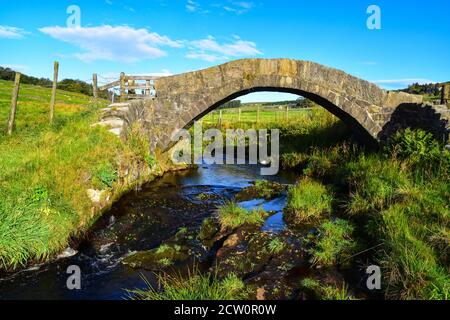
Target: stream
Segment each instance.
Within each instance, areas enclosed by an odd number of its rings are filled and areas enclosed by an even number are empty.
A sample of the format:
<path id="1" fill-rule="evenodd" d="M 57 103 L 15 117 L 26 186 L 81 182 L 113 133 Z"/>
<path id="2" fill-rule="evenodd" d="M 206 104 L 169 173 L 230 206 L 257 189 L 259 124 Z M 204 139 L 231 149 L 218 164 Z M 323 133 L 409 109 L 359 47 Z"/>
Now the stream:
<path id="1" fill-rule="evenodd" d="M 68 256 L 12 274 L 0 275 L 0 299 L 65 300 L 89 299 L 114 300 L 128 298 L 125 289 L 146 288 L 142 276 L 152 283 L 156 283 L 154 271 L 125 266 L 122 261 L 132 253 L 156 248 L 176 234 L 182 228 L 199 229 L 204 219 L 210 217 L 218 206 L 231 199 L 244 188 L 249 186 L 256 180 L 264 179 L 283 184 L 293 184 L 296 179 L 295 174 L 281 173 L 277 176 L 261 177 L 259 166 L 239 165 L 204 165 L 195 170 L 167 174 L 162 178 L 126 195 L 111 208 L 96 224 L 88 236 L 78 246 L 76 252 L 66 252 Z M 246 210 L 262 207 L 271 214 L 262 227 L 261 232 L 276 234 L 285 231 L 282 212 L 286 202 L 286 194 L 271 200 L 256 199 L 240 203 Z M 67 290 L 66 282 L 69 275 L 65 272 L 70 265 L 80 266 L 82 290 Z"/>

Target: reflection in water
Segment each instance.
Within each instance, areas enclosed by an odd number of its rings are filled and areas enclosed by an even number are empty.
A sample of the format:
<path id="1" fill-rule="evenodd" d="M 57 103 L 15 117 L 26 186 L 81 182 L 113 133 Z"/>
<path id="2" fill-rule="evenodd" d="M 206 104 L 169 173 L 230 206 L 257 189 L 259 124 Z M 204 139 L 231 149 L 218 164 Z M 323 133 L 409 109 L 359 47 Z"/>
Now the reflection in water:
<path id="1" fill-rule="evenodd" d="M 293 175 L 286 174 L 270 177 L 261 177 L 259 166 L 233 165 L 205 165 L 196 170 L 186 172 L 166 174 L 162 179 L 144 187 L 141 191 L 124 196 L 97 225 L 89 239 L 80 244 L 78 254 L 11 275 L 0 275 L 0 299 L 122 299 L 127 297 L 124 288 L 143 288 L 142 274 L 151 281 L 155 280 L 152 272 L 126 268 L 119 262 L 133 252 L 155 248 L 175 234 L 180 227 L 189 227 L 198 228 L 205 217 L 211 215 L 217 207 L 225 201 L 233 198 L 236 193 L 256 180 L 264 179 L 286 184 L 295 181 Z M 286 201 L 286 196 L 271 201 L 257 200 L 241 203 L 243 207 L 250 209 L 261 206 L 267 211 L 274 213 L 263 227 L 263 231 L 278 232 L 284 229 L 282 210 Z M 67 276 L 66 271 L 69 265 L 78 265 L 82 271 L 82 291 L 69 291 L 66 286 Z M 207 200 L 200 198 L 203 194 L 208 194 Z"/>

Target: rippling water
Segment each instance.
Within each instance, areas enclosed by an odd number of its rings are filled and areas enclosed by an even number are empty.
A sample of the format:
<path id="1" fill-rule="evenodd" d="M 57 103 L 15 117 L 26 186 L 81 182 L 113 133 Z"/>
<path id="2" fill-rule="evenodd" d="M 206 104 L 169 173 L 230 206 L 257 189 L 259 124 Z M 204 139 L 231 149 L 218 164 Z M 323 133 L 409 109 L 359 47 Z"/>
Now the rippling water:
<path id="1" fill-rule="evenodd" d="M 138 192 L 133 192 L 123 197 L 97 225 L 94 229 L 91 236 L 81 244 L 76 254 L 70 257 L 59 259 L 51 263 L 38 266 L 13 274 L 3 275 L 0 281 L 0 299 L 126 299 L 126 288 L 143 288 L 142 274 L 152 282 L 155 278 L 152 272 L 127 268 L 119 262 L 132 252 L 154 248 L 175 234 L 180 227 L 198 227 L 219 205 L 256 180 L 263 178 L 285 184 L 295 182 L 295 176 L 283 173 L 273 177 L 263 177 L 259 175 L 260 170 L 259 166 L 233 165 L 205 165 L 194 171 L 167 174 L 161 179 L 144 187 Z M 265 223 L 262 231 L 278 232 L 284 229 L 282 210 L 287 198 L 284 196 L 271 201 L 255 200 L 241 203 L 242 206 L 249 209 L 261 206 L 267 211 L 276 212 Z M 66 271 L 69 265 L 78 265 L 82 271 L 82 290 L 70 291 L 66 287 L 67 276 Z M 204 201 L 198 200 L 200 194 L 209 194 L 208 200 Z"/>

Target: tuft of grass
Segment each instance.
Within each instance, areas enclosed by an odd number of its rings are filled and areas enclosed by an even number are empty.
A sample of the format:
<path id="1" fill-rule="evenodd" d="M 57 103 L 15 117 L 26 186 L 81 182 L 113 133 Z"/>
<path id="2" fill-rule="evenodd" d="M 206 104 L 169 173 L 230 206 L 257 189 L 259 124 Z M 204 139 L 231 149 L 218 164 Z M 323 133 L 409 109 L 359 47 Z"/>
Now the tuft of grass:
<path id="1" fill-rule="evenodd" d="M 280 194 L 283 190 L 282 186 L 273 183 L 266 180 L 257 180 L 254 187 L 255 189 L 255 193 L 257 193 L 261 198 L 270 199 Z"/>
<path id="2" fill-rule="evenodd" d="M 268 243 L 268 251 L 272 254 L 277 254 L 284 250 L 286 246 L 282 239 L 278 238 L 275 238 Z"/>
<path id="3" fill-rule="evenodd" d="M 294 186 L 289 189 L 287 205 L 285 209 L 285 216 L 288 221 L 294 225 L 300 226 L 304 223 L 308 223 L 312 221 L 320 219 L 323 215 L 331 213 L 333 197 L 330 194 L 324 185 L 310 179 L 303 179 Z"/>
<path id="4" fill-rule="evenodd" d="M 168 245 L 166 244 L 162 244 L 164 245 L 159 246 L 156 251 L 156 254 L 163 254 L 167 251 L 171 249 L 172 248 Z"/>
<path id="5" fill-rule="evenodd" d="M 440 266 L 432 249 L 415 231 L 416 225 L 421 221 L 416 221 L 412 224 L 411 215 L 414 215 L 414 209 L 397 204 L 387 210 L 383 211 L 377 225 L 380 229 L 379 233 L 384 242 L 384 249 L 380 253 L 378 258 L 381 265 L 386 282 L 388 285 L 385 290 L 387 297 L 398 297 L 402 299 L 440 299 L 447 300 L 450 296 L 450 278 L 446 269 Z"/>
<path id="6" fill-rule="evenodd" d="M 128 290 L 130 298 L 134 300 L 179 300 L 183 301 L 192 300 L 240 300 L 248 297 L 248 293 L 242 280 L 232 273 L 223 279 L 219 279 L 217 275 L 203 274 L 195 270 L 193 272 L 189 272 L 188 276 L 184 277 L 180 275 L 173 276 L 168 274 L 164 274 L 158 275 L 158 288 L 153 288 L 151 284 L 145 279 L 144 280 L 147 286 L 145 290 Z"/>
<path id="7" fill-rule="evenodd" d="M 347 206 L 348 212 L 351 214 L 368 213 L 385 209 L 394 203 L 404 201 L 407 192 L 413 190 L 407 166 L 395 159 L 388 161 L 376 155 L 367 156 L 363 155 L 354 162 L 350 162 L 341 169 L 345 174 L 350 187 L 353 191 L 349 202 Z"/>
<path id="8" fill-rule="evenodd" d="M 249 211 L 239 206 L 233 202 L 228 202 L 219 208 L 219 222 L 223 228 L 232 228 L 234 229 L 246 224 L 257 225 L 262 225 L 267 217 L 269 215 L 261 208 L 256 209 Z"/>
<path id="9" fill-rule="evenodd" d="M 319 265 L 325 267 L 330 267 L 344 263 L 351 255 L 355 251 L 356 245 L 355 241 L 352 239 L 353 227 L 346 221 L 341 219 L 337 219 L 334 221 L 328 221 L 322 224 L 318 229 L 318 234 L 314 241 L 314 246 L 310 251 L 312 257 L 310 262 L 314 265 Z"/>
<path id="10" fill-rule="evenodd" d="M 172 266 L 174 263 L 173 261 L 168 258 L 163 258 L 158 261 L 158 262 L 161 266 L 166 267 Z"/>
<path id="11" fill-rule="evenodd" d="M 330 285 L 326 285 L 315 279 L 307 278 L 302 281 L 302 287 L 308 291 L 312 291 L 316 299 L 323 300 L 332 300 L 336 301 L 351 300 L 356 300 L 353 296 L 349 294 L 347 285 L 343 283 L 342 287 L 335 287 Z"/>

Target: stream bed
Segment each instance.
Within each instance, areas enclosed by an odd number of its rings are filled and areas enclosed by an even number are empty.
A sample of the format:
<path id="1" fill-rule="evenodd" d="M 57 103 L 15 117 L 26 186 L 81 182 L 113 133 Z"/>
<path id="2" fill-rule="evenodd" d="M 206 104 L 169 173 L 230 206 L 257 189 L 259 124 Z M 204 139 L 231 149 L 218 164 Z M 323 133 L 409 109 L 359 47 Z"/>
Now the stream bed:
<path id="1" fill-rule="evenodd" d="M 282 172 L 278 176 L 261 177 L 259 166 L 237 165 L 204 165 L 195 170 L 168 174 L 158 180 L 124 196 L 93 228 L 88 237 L 79 244 L 75 252 L 67 251 L 65 257 L 12 274 L 4 274 L 0 276 L 0 299 L 103 299 L 126 299 L 128 295 L 125 289 L 145 288 L 143 276 L 151 283 L 156 283 L 155 272 L 152 268 L 138 267 L 124 264 L 123 260 L 136 252 L 158 248 L 162 244 L 175 237 L 182 230 L 199 230 L 204 220 L 211 216 L 221 204 L 233 199 L 243 189 L 250 186 L 257 180 L 264 179 L 285 185 L 295 183 L 296 175 Z M 258 232 L 271 236 L 288 232 L 283 219 L 282 211 L 286 201 L 285 193 L 273 199 L 252 199 L 240 202 L 240 206 L 250 210 L 260 207 L 271 214 Z M 222 248 L 207 249 L 201 244 L 195 248 L 189 248 L 189 255 L 198 260 L 206 268 L 210 268 L 216 256 L 227 256 L 227 251 Z M 68 276 L 67 268 L 72 265 L 80 266 L 82 274 L 82 290 L 68 290 L 66 284 Z M 252 264 L 241 276 L 251 282 L 257 273 Z M 188 263 L 178 265 L 181 268 L 194 265 L 191 259 Z M 229 267 L 226 262 L 218 269 L 226 272 Z M 264 263 L 270 269 L 270 262 L 277 259 L 272 258 Z M 302 272 L 301 263 L 298 269 Z M 241 235 L 247 230 L 241 230 Z"/>

